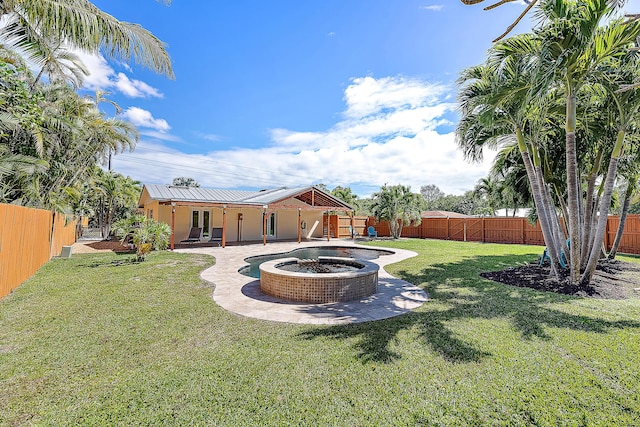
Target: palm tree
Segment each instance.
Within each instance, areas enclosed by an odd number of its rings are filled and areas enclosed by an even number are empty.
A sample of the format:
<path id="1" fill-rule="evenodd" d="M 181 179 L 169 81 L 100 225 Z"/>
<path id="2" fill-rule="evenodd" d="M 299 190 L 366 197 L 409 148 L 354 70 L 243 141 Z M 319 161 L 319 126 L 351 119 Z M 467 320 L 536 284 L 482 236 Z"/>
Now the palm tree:
<path id="1" fill-rule="evenodd" d="M 498 210 L 502 207 L 503 203 L 502 197 L 503 187 L 499 181 L 493 175 L 488 175 L 478 181 L 474 189 L 474 193 L 478 196 L 485 199 L 486 202 L 492 216 L 494 216 Z"/>
<path id="2" fill-rule="evenodd" d="M 385 220 L 389 222 L 390 230 L 393 238 L 396 239 L 401 236 L 403 225 L 411 223 L 420 224 L 421 213 L 424 202 L 420 194 L 411 193 L 410 187 L 401 185 L 389 186 L 385 184 L 379 191 L 373 194 L 372 211 L 377 220 Z"/>
<path id="3" fill-rule="evenodd" d="M 571 2 L 560 0 L 543 0 L 539 4 L 538 13 L 545 25 L 535 33 L 513 37 L 495 45 L 488 63 L 491 74 L 463 75 L 462 82 L 467 82 L 461 93 L 461 108 L 463 115 L 457 136 L 466 153 L 472 153 L 488 141 L 498 142 L 501 136 L 510 135 L 499 127 L 504 120 L 514 126 L 512 133 L 520 146 L 546 242 L 554 265 L 554 252 L 563 246 L 560 237 L 563 233 L 556 221 L 547 181 L 556 180 L 552 187 L 565 215 L 570 240 L 570 282 L 586 286 L 590 283 L 604 233 L 601 221 L 591 233 L 592 198 L 596 179 L 601 173 L 600 163 L 610 155 L 609 168 L 599 192 L 600 220 L 606 219 L 617 170 L 617 163 L 623 151 L 629 115 L 638 110 L 631 101 L 635 93 L 613 95 L 620 85 L 634 80 L 620 77 L 624 67 L 621 59 L 635 56 L 630 49 L 640 30 L 636 22 L 616 20 L 601 28 L 600 22 L 613 11 L 606 0 Z M 578 128 L 578 101 L 589 103 L 592 97 L 584 92 L 595 85 L 607 88 L 619 122 L 618 136 L 611 152 L 604 145 L 595 143 L 596 137 L 586 121 Z M 556 177 L 564 175 L 546 164 L 555 160 L 548 154 L 560 146 L 556 142 L 561 133 L 551 130 L 547 112 L 560 93 L 564 99 L 564 155 L 565 161 L 564 186 Z M 591 162 L 586 203 L 581 200 L 583 170 Z M 493 93 L 491 81 L 499 81 L 502 75 L 506 79 Z M 521 66 L 528 78 L 519 82 L 515 77 L 525 75 L 514 73 Z M 600 136 L 607 135 L 607 126 L 601 127 Z M 599 122 L 612 123 L 600 114 Z M 577 133 L 582 139 L 579 151 Z M 533 172 L 530 167 L 528 157 L 533 161 Z M 532 156 L 524 155 L 530 147 Z M 586 271 L 581 276 L 581 266 Z"/>
<path id="4" fill-rule="evenodd" d="M 607 173 L 604 180 L 603 191 L 600 202 L 599 217 L 594 238 L 595 243 L 591 248 L 587 264 L 581 282 L 584 286 L 589 283 L 594 272 L 600 255 L 600 245 L 603 240 L 606 229 L 607 218 L 618 170 L 618 165 L 625 149 L 626 143 L 626 136 L 631 125 L 640 110 L 640 89 L 636 88 L 621 91 L 620 86 L 637 80 L 640 61 L 635 52 L 621 56 L 615 63 L 615 68 L 609 67 L 595 75 L 599 77 L 598 81 L 606 90 L 616 108 L 617 118 L 617 134 L 610 158 Z M 640 27 L 630 32 L 634 40 L 628 40 L 627 45 L 633 43 L 640 32 Z M 621 34 L 616 31 L 610 38 L 624 38 Z"/>
<path id="5" fill-rule="evenodd" d="M 141 190 L 139 182 L 133 180 L 129 177 L 125 177 L 118 173 L 112 172 L 105 172 L 98 168 L 95 168 L 94 173 L 91 190 L 94 194 L 93 200 L 94 206 L 94 211 L 97 217 L 103 238 L 109 238 L 112 226 L 115 221 L 128 217 L 127 213 L 131 212 L 135 209 Z M 118 215 L 122 210 L 125 210 L 124 214 Z"/>
<path id="6" fill-rule="evenodd" d="M 545 117 L 532 102 L 530 84 L 532 80 L 531 71 L 527 60 L 522 60 L 514 55 L 503 55 L 512 50 L 511 45 L 517 46 L 527 43 L 535 43 L 534 38 L 527 36 L 521 36 L 514 40 L 507 40 L 502 46 L 496 46 L 486 64 L 463 70 L 458 80 L 459 89 L 458 99 L 461 118 L 456 130 L 456 140 L 466 159 L 474 161 L 481 160 L 484 147 L 496 148 L 505 144 L 512 144 L 517 146 L 525 168 L 533 197 L 554 273 L 559 277 L 559 262 L 560 240 L 554 224 L 558 220 L 549 203 L 540 161 L 539 151 L 531 135 L 539 135 L 540 122 L 531 117 Z M 532 108 L 535 114 L 531 114 Z"/>
<path id="7" fill-rule="evenodd" d="M 517 144 L 511 143 L 503 146 L 497 154 L 491 167 L 490 174 L 495 179 L 501 181 L 502 192 L 501 193 L 505 207 L 512 207 L 514 217 L 518 208 L 525 207 L 531 207 L 534 203 L 526 172 Z"/>
<path id="8" fill-rule="evenodd" d="M 527 5 L 526 7 L 514 21 L 513 23 L 509 25 L 505 32 L 499 36 L 492 41 L 496 42 L 502 39 L 511 32 L 533 7 L 537 2 L 539 0 L 524 0 Z M 490 10 L 502 5 L 516 0 L 500 0 L 498 2 L 484 8 L 484 10 Z M 468 5 L 474 5 L 482 2 L 485 0 L 461 0 L 463 4 Z"/>
<path id="9" fill-rule="evenodd" d="M 532 9 L 539 0 L 523 0 L 526 4 L 525 8 L 514 21 L 513 23 L 509 25 L 505 31 L 499 36 L 492 41 L 496 42 L 507 36 Z M 500 0 L 495 3 L 484 8 L 485 11 L 493 9 L 497 7 L 517 0 Z M 626 0 L 609 0 L 608 2 L 612 8 L 617 9 L 621 8 L 626 2 Z M 466 5 L 473 5 L 484 2 L 484 0 L 461 0 L 462 3 Z"/>
<path id="10" fill-rule="evenodd" d="M 635 134 L 633 144 L 630 144 L 627 155 L 620 161 L 620 175 L 624 178 L 625 184 L 622 206 L 620 212 L 620 217 L 618 227 L 615 238 L 608 256 L 609 259 L 615 259 L 622 239 L 626 221 L 632 201 L 637 194 L 638 185 L 640 180 L 640 148 L 637 143 L 639 135 Z"/>
<path id="11" fill-rule="evenodd" d="M 539 15 L 546 23 L 538 35 L 541 47 L 534 52 L 520 51 L 524 54 L 531 53 L 537 62 L 537 66 L 535 87 L 540 90 L 550 86 L 557 82 L 565 93 L 566 105 L 565 130 L 566 134 L 565 150 L 566 166 L 568 222 L 569 237 L 572 243 L 570 249 L 570 279 L 571 283 L 590 281 L 589 273 L 580 280 L 581 257 L 582 245 L 580 207 L 580 190 L 576 134 L 576 113 L 578 92 L 597 71 L 598 66 L 628 51 L 630 45 L 634 42 L 640 28 L 632 23 L 614 22 L 605 27 L 600 26 L 601 21 L 612 13 L 607 0 L 591 0 L 578 3 L 559 0 L 548 0 L 542 2 L 538 9 Z"/>
<path id="12" fill-rule="evenodd" d="M 0 15 L 5 21 L 3 32 L 6 39 L 10 40 L 12 45 L 28 51 L 39 48 L 38 40 L 63 40 L 72 47 L 91 52 L 100 51 L 110 58 L 128 60 L 132 59 L 136 62 L 168 77 L 173 78 L 173 72 L 170 59 L 163 43 L 151 33 L 137 24 L 120 21 L 96 7 L 89 0 L 1 0 L 0 5 Z"/>
<path id="13" fill-rule="evenodd" d="M 47 75 L 50 82 L 62 81 L 71 83 L 75 89 L 81 88 L 84 81 L 84 77 L 89 75 L 89 71 L 80 59 L 78 55 L 63 47 L 61 41 L 55 41 L 43 40 L 37 44 L 37 53 L 29 58 L 31 62 L 42 67 L 36 76 L 31 86 L 33 91 L 43 75 Z"/>

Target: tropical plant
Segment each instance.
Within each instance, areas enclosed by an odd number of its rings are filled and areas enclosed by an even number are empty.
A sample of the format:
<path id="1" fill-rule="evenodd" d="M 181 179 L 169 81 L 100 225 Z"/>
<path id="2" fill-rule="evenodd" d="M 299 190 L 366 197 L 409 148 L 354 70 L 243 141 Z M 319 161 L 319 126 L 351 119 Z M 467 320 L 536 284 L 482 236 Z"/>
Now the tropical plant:
<path id="1" fill-rule="evenodd" d="M 636 21 L 613 20 L 604 26 L 599 25 L 619 4 L 613 5 L 604 0 L 572 2 L 560 0 L 540 0 L 537 14 L 544 25 L 535 33 L 516 36 L 495 45 L 485 65 L 465 70 L 461 77 L 460 105 L 463 115 L 458 128 L 458 141 L 468 158 L 475 158 L 487 144 L 499 145 L 509 140 L 517 140 L 554 271 L 560 279 L 558 254 L 562 251 L 569 253 L 564 241 L 564 232 L 558 223 L 554 196 L 565 217 L 570 241 L 569 280 L 584 287 L 589 285 L 600 251 L 619 160 L 623 154 L 631 117 L 637 111 L 635 90 L 619 92 L 622 85 L 636 81 L 637 70 L 636 59 L 632 46 L 640 31 L 640 27 Z M 564 172 L 559 172 L 557 162 L 560 135 L 564 137 Z M 564 118 L 560 122 L 557 115 L 558 99 L 563 101 Z M 612 126 L 615 122 L 617 137 L 609 144 Z M 588 177 L 586 197 L 582 186 L 584 177 Z M 596 192 L 597 177 L 603 177 Z M 564 131 L 560 132 L 557 123 L 562 123 Z"/>
<path id="2" fill-rule="evenodd" d="M 163 43 L 146 30 L 135 24 L 121 22 L 100 10 L 87 0 L 0 0 L 0 117 L 0 201 L 85 215 L 97 214 L 105 236 L 109 235 L 110 224 L 118 218 L 130 215 L 137 202 L 139 187 L 129 178 L 103 173 L 95 164 L 109 160 L 112 154 L 135 147 L 138 137 L 137 129 L 129 122 L 105 115 L 97 106 L 102 102 L 107 102 L 103 92 L 96 92 L 95 98 L 79 96 L 76 90 L 88 72 L 75 52 L 80 51 L 101 52 L 112 59 L 131 59 L 169 77 L 173 77 L 171 64 Z M 30 68 L 35 68 L 35 78 Z M 112 103 L 118 113 L 119 107 Z"/>
<path id="3" fill-rule="evenodd" d="M 638 183 L 640 179 L 640 148 L 635 144 L 631 147 L 632 155 L 625 158 L 621 165 L 621 174 L 624 178 L 626 182 L 622 204 L 620 212 L 619 222 L 618 226 L 612 247 L 608 255 L 608 259 L 615 259 L 622 239 L 627 217 L 630 210 L 631 202 L 638 189 Z"/>
<path id="4" fill-rule="evenodd" d="M 373 195 L 372 211 L 377 220 L 385 220 L 389 222 L 390 229 L 392 237 L 396 239 L 400 237 L 402 232 L 402 228 L 404 224 L 420 224 L 421 220 L 421 214 L 424 202 L 421 194 L 412 193 L 409 186 L 398 185 L 392 186 L 385 185 L 380 190 Z"/>
<path id="5" fill-rule="evenodd" d="M 94 174 L 88 189 L 91 195 L 89 201 L 102 233 L 102 237 L 108 239 L 111 233 L 112 225 L 117 221 L 134 216 L 141 190 L 140 183 L 129 177 L 125 177 L 118 173 L 112 172 L 106 172 L 95 166 Z"/>
<path id="6" fill-rule="evenodd" d="M 62 40 L 71 47 L 90 52 L 101 52 L 110 58 L 121 60 L 132 60 L 169 77 L 174 77 L 170 59 L 166 51 L 164 43 L 147 30 L 137 24 L 120 21 L 99 9 L 87 0 L 3 0 L 0 4 L 0 14 L 4 23 L 2 37 L 5 42 L 34 56 L 43 50 L 43 42 Z"/>
<path id="7" fill-rule="evenodd" d="M 525 9 L 517 17 L 500 36 L 496 37 L 493 41 L 496 42 L 502 39 L 508 35 L 532 9 L 539 0 L 523 0 L 526 5 Z M 521 1 L 519 0 L 501 0 L 483 9 L 486 11 L 490 10 L 502 5 L 515 1 Z M 621 8 L 626 2 L 626 0 L 609 0 L 608 2 L 612 8 Z M 466 5 L 473 5 L 484 2 L 484 0 L 461 0 L 462 3 Z"/>
<path id="8" fill-rule="evenodd" d="M 108 158 L 109 153 L 134 148 L 139 133 L 130 122 L 114 118 L 108 118 L 97 107 L 97 100 L 80 96 L 65 82 L 41 83 L 31 87 L 32 75 L 20 60 L 0 60 L 0 72 L 3 78 L 0 87 L 0 142 L 4 148 L 0 152 L 0 165 L 13 165 L 4 167 L 2 173 L 2 199 L 7 202 L 66 211 L 68 206 L 63 203 L 72 188 L 80 189 L 83 183 L 89 180 L 94 165 Z"/>
<path id="9" fill-rule="evenodd" d="M 503 206 L 503 200 L 502 195 L 504 188 L 501 182 L 489 174 L 488 176 L 480 179 L 474 188 L 474 193 L 486 201 L 488 211 L 493 217 L 499 209 Z"/>
<path id="10" fill-rule="evenodd" d="M 143 215 L 136 215 L 129 218 L 119 220 L 114 225 L 114 230 L 117 236 L 121 238 L 121 242 L 124 243 L 130 238 L 132 243 L 135 245 L 137 261 L 141 262 L 145 260 L 146 255 L 153 250 L 163 250 L 167 248 L 171 234 L 171 229 L 169 225 L 162 222 L 158 222 L 151 218 L 147 218 Z"/>

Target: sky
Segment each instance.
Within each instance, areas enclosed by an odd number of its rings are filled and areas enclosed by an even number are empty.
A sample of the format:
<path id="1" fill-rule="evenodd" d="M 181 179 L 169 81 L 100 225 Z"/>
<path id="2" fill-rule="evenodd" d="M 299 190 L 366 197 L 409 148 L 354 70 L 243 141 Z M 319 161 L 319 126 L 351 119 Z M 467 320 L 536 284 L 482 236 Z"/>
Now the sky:
<path id="1" fill-rule="evenodd" d="M 254 190 L 286 186 L 291 187 L 324 184 L 330 189 L 337 186 L 350 187 L 358 196 L 367 197 L 385 185 L 410 185 L 413 192 L 419 192 L 421 186 L 434 184 L 447 194 L 461 194 L 472 188 L 488 172 L 493 154 L 487 152 L 483 164 L 466 163 L 456 146 L 454 130 L 457 122 L 455 81 L 462 69 L 481 63 L 492 42 L 523 10 L 524 2 L 516 1 L 487 12 L 481 9 L 492 1 L 469 7 L 456 0 L 310 0 L 306 1 L 264 0 L 173 0 L 169 5 L 155 0 L 97 0 L 92 3 L 120 20 L 138 23 L 166 43 L 176 76 L 174 81 L 137 65 L 81 54 L 91 73 L 85 80 L 84 91 L 102 90 L 123 109 L 119 116 L 137 125 L 141 136 L 134 151 L 115 155 L 111 169 L 147 184 L 170 184 L 175 177 L 192 177 L 204 187 Z M 525 18 L 515 32 L 527 32 L 534 23 Z M 640 11 L 640 0 L 630 1 L 627 10 Z M 105 104 L 105 114 L 113 116 L 115 111 Z"/>

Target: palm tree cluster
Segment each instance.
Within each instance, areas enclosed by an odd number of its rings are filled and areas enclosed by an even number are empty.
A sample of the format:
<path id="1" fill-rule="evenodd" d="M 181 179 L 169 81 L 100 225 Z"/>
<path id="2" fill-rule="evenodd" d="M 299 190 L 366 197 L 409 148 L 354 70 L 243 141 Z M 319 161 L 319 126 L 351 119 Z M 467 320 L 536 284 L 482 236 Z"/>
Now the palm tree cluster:
<path id="1" fill-rule="evenodd" d="M 493 40 L 495 42 L 501 40 L 509 34 L 533 8 L 537 4 L 538 0 L 523 0 L 526 5 L 525 9 L 520 13 L 517 17 L 507 28 L 504 32 Z M 491 10 L 503 5 L 516 1 L 521 1 L 519 0 L 499 0 L 488 6 L 484 7 L 485 11 Z M 621 7 L 627 0 L 608 0 L 608 3 L 615 8 Z M 486 0 L 461 0 L 462 3 L 466 5 L 475 5 L 483 2 Z M 631 15 L 635 18 L 639 17 L 636 15 Z"/>
<path id="2" fill-rule="evenodd" d="M 526 178 L 552 263 L 552 268 L 558 279 L 566 278 L 574 285 L 588 287 L 602 252 L 606 223 L 616 180 L 636 180 L 637 158 L 632 142 L 637 141 L 637 114 L 640 107 L 640 94 L 634 84 L 640 80 L 638 51 L 635 45 L 640 29 L 639 21 L 615 17 L 624 2 L 603 0 L 538 0 L 535 14 L 541 25 L 531 33 L 518 35 L 494 44 L 485 63 L 464 70 L 459 79 L 459 105 L 461 116 L 456 132 L 458 144 L 468 159 L 481 159 L 483 147 L 500 147 L 500 157 L 514 177 Z M 564 259 L 568 260 L 568 269 L 563 269 Z M 562 213 L 564 221 L 559 220 L 557 211 Z"/>
<path id="3" fill-rule="evenodd" d="M 527 198 L 529 193 L 525 175 L 524 183 L 521 179 L 516 170 L 510 168 L 500 169 L 502 165 L 500 162 L 496 162 L 489 175 L 479 180 L 474 188 L 473 193 L 476 198 L 484 202 L 473 214 L 478 214 L 494 216 L 498 210 L 505 209 L 505 216 L 511 215 L 515 216 L 519 208 L 528 206 L 530 199 Z"/>
<path id="4" fill-rule="evenodd" d="M 113 153 L 133 149 L 138 139 L 137 129 L 130 123 L 115 117 L 108 117 L 98 106 L 106 101 L 105 93 L 98 91 L 94 96 L 82 96 L 77 92 L 88 72 L 74 51 L 100 52 L 113 59 L 133 60 L 157 72 L 173 77 L 171 64 L 163 43 L 139 25 L 120 21 L 102 11 L 86 0 L 0 0 L 0 13 L 2 29 L 0 33 L 0 202 L 65 211 L 78 204 L 78 192 L 87 191 L 87 182 L 100 181 L 95 165 L 105 161 Z"/>
<path id="5" fill-rule="evenodd" d="M 420 194 L 412 193 L 409 186 L 401 185 L 390 186 L 385 183 L 380 190 L 372 195 L 372 214 L 379 220 L 385 220 L 389 222 L 391 236 L 395 239 L 399 238 L 402 233 L 402 227 L 406 224 L 419 225 L 421 221 L 421 215 L 424 204 L 424 200 Z"/>

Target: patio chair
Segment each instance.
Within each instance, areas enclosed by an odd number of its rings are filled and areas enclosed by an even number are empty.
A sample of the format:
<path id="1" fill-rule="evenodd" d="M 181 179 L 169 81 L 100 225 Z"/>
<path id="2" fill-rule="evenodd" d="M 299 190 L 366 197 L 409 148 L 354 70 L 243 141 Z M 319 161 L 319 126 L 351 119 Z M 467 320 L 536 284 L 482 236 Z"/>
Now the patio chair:
<path id="1" fill-rule="evenodd" d="M 561 267 L 563 268 L 567 268 L 567 258 L 563 249 L 561 249 L 560 252 L 560 257 L 559 262 Z M 539 261 L 539 265 L 542 266 L 545 260 L 549 258 L 549 262 L 551 262 L 551 259 L 548 253 L 548 249 L 546 247 Z M 567 246 L 570 250 L 570 239 L 567 239 L 566 244 L 567 242 Z"/>
<path id="2" fill-rule="evenodd" d="M 356 237 L 360 237 L 360 234 L 351 226 L 349 226 L 349 231 L 350 235 L 352 238 Z"/>
<path id="3" fill-rule="evenodd" d="M 199 242 L 202 230 L 202 228 L 198 227 L 192 227 L 189 233 L 189 235 L 187 239 L 181 240 L 181 243 L 190 243 Z"/>
<path id="4" fill-rule="evenodd" d="M 209 241 L 210 242 L 217 242 L 219 246 L 221 246 L 222 238 L 222 233 L 223 229 L 214 227 L 213 229 L 212 227 L 211 237 Z"/>
<path id="5" fill-rule="evenodd" d="M 367 233 L 369 237 L 378 237 L 377 232 L 373 226 L 369 226 L 367 229 Z"/>

